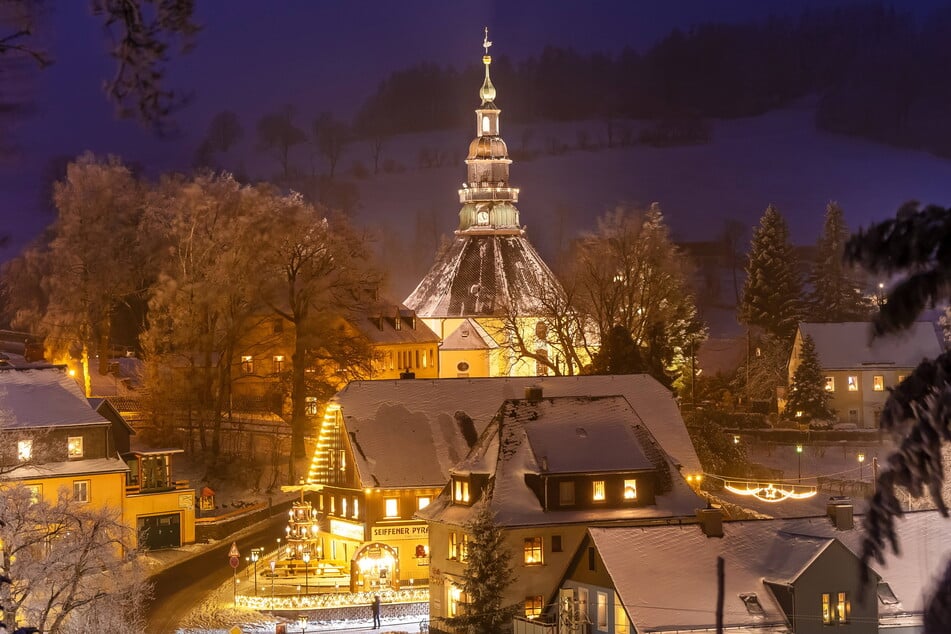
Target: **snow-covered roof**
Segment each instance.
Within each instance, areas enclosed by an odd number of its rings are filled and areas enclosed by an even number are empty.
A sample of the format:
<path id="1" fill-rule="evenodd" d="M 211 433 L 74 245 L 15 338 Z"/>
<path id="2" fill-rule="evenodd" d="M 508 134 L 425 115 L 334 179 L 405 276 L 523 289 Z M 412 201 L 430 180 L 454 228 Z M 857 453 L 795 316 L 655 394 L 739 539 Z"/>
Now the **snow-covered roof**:
<path id="1" fill-rule="evenodd" d="M 560 291 L 561 286 L 535 249 L 524 235 L 494 235 L 457 235 L 447 249 L 438 255 L 434 265 L 404 303 L 422 317 L 431 318 L 478 316 L 502 316 L 511 311 L 520 316 L 542 315 L 546 310 L 537 297 Z"/>
<path id="2" fill-rule="evenodd" d="M 505 400 L 524 397 L 526 387 L 541 387 L 544 396 L 623 396 L 646 427 L 675 464 L 692 473 L 700 472 L 700 464 L 676 404 L 670 392 L 649 375 L 620 375 L 614 376 L 462 378 L 367 381 L 353 381 L 334 397 L 333 402 L 340 406 L 346 429 L 354 446 L 355 467 L 362 482 L 383 487 L 440 486 L 448 482 L 450 470 L 466 456 L 470 449 L 459 426 L 470 418 L 476 434 L 481 434 Z"/>
<path id="3" fill-rule="evenodd" d="M 124 473 L 129 471 L 128 465 L 122 459 L 116 458 L 102 458 L 67 461 L 28 465 L 14 469 L 2 475 L 5 479 L 16 480 L 24 480 L 68 476 L 76 476 L 112 473 Z"/>
<path id="4" fill-rule="evenodd" d="M 439 343 L 439 337 L 411 310 L 401 304 L 381 302 L 367 304 L 349 317 L 348 321 L 373 344 L 388 344 Z"/>
<path id="5" fill-rule="evenodd" d="M 895 335 L 871 339 L 871 330 L 869 322 L 845 322 L 841 323 L 800 323 L 799 332 L 812 336 L 822 369 L 855 369 L 863 367 L 881 367 L 914 368 L 925 358 L 934 358 L 943 351 L 932 322 L 915 322 L 905 331 Z"/>
<path id="6" fill-rule="evenodd" d="M 0 429 L 49 427 L 54 426 L 109 425 L 109 421 L 93 409 L 77 383 L 67 375 L 64 368 L 50 366 L 45 368 L 25 369 L 0 369 Z"/>
<path id="7" fill-rule="evenodd" d="M 643 421 L 622 396 L 567 396 L 537 400 L 514 399 L 506 401 L 467 457 L 451 471 L 459 474 L 486 473 L 493 481 L 490 505 L 497 522 L 506 527 L 530 525 L 579 524 L 602 521 L 637 520 L 691 516 L 703 503 L 680 474 L 671 475 L 672 467 L 667 456 L 652 447 L 653 439 L 644 430 Z M 578 508 L 546 510 L 526 480 L 526 475 L 632 472 L 651 469 L 657 473 L 654 505 L 617 508 Z M 476 511 L 476 507 L 452 504 L 449 490 L 444 490 L 431 504 L 417 513 L 421 518 L 463 526 Z M 657 458 L 655 463 L 647 458 L 648 451 Z"/>
<path id="8" fill-rule="evenodd" d="M 764 582 L 793 583 L 815 558 L 837 541 L 858 557 L 864 533 L 858 521 L 854 530 L 837 531 L 827 517 L 817 518 L 724 522 L 724 538 L 707 538 L 697 525 L 589 528 L 590 534 L 619 595 L 638 631 L 655 631 L 667 629 L 701 629 L 712 627 L 717 594 L 716 559 L 722 556 L 725 562 L 724 628 L 759 628 L 784 622 L 783 612 Z M 889 555 L 884 566 L 873 563 L 872 568 L 890 586 L 900 603 L 878 605 L 879 616 L 889 617 L 922 610 L 924 596 L 938 578 L 951 554 L 951 522 L 935 511 L 908 513 L 898 526 L 903 556 Z M 755 592 L 764 613 L 759 615 L 750 614 L 740 595 Z"/>

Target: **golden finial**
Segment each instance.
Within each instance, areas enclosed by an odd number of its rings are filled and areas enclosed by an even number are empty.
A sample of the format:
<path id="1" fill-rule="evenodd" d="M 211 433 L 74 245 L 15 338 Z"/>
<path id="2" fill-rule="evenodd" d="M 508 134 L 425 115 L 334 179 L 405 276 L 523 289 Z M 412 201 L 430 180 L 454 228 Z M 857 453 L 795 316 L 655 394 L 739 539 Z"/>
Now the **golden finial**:
<path id="1" fill-rule="evenodd" d="M 483 57 L 483 62 L 485 66 L 485 78 L 484 83 L 480 91 L 480 96 L 482 99 L 483 103 L 490 103 L 495 99 L 496 91 L 491 82 L 489 71 L 489 67 L 491 63 L 491 56 L 487 54 L 489 49 L 493 44 L 488 38 L 488 27 L 484 27 L 484 37 L 483 46 L 485 53 Z"/>

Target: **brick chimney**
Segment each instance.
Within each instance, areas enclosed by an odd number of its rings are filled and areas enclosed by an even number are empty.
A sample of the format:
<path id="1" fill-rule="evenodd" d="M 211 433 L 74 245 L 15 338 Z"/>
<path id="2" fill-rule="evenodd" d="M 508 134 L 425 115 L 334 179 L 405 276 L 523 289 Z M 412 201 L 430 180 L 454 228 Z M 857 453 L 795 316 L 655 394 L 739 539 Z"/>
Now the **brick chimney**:
<path id="1" fill-rule="evenodd" d="M 849 497 L 845 497 L 835 496 L 830 498 L 827 507 L 827 513 L 834 527 L 838 530 L 851 530 L 854 525 L 853 513 L 854 511 L 853 500 Z"/>
<path id="2" fill-rule="evenodd" d="M 702 531 L 707 537 L 718 537 L 722 538 L 724 536 L 722 523 L 723 517 L 722 509 L 709 505 L 703 509 L 697 509 L 696 516 Z"/>

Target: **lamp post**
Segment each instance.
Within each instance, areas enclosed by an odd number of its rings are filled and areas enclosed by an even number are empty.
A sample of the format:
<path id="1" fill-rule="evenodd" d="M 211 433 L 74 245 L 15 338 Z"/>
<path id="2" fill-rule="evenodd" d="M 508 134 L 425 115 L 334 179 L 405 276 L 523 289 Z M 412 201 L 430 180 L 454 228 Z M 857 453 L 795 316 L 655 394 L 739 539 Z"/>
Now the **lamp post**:
<path id="1" fill-rule="evenodd" d="M 258 584 L 257 563 L 260 557 L 260 553 L 261 549 L 257 548 L 253 548 L 251 552 L 251 559 L 254 564 L 254 588 L 255 596 L 259 595 L 258 594 Z"/>
<path id="2" fill-rule="evenodd" d="M 798 463 L 798 482 L 801 483 L 801 457 L 803 450 L 803 445 L 797 443 L 796 448 Z"/>
<path id="3" fill-rule="evenodd" d="M 305 566 L 305 594 L 309 594 L 309 569 L 310 553 L 305 551 L 302 556 Z"/>
<path id="4" fill-rule="evenodd" d="M 271 573 L 271 596 L 274 597 L 274 585 L 275 575 L 276 561 L 272 559 L 269 564 Z"/>
<path id="5" fill-rule="evenodd" d="M 863 481 L 863 468 L 865 459 L 865 455 L 862 451 L 856 456 L 860 466 L 860 479 L 859 477 L 860 482 Z"/>

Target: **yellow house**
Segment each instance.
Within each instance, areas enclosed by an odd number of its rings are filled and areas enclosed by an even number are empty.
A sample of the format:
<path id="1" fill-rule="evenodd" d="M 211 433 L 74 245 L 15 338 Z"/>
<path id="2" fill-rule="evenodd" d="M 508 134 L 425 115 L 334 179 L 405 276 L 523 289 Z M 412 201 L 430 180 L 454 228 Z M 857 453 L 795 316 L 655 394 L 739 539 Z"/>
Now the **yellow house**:
<path id="1" fill-rule="evenodd" d="M 554 314 L 564 310 L 564 292 L 559 282 L 527 238 L 517 208 L 519 189 L 511 186 L 509 179 L 510 158 L 500 132 L 500 109 L 495 105 L 496 90 L 490 79 L 491 56 L 484 55 L 485 79 L 479 93 L 482 102 L 476 110 L 476 136 L 470 144 L 466 159 L 467 177 L 458 193 L 460 202 L 459 225 L 452 242 L 440 254 L 431 269 L 404 303 L 425 321 L 443 342 L 440 352 L 440 377 L 533 376 L 566 372 L 566 365 L 547 333 Z"/>
<path id="2" fill-rule="evenodd" d="M 4 436 L 2 459 L 4 482 L 21 484 L 31 489 L 36 498 L 55 499 L 64 491 L 78 503 L 118 509 L 124 523 L 135 531 L 135 547 L 160 548 L 194 542 L 194 492 L 186 483 L 172 480 L 170 456 L 180 450 L 130 451 L 130 436 L 135 433 L 108 402 L 102 399 L 86 399 L 77 383 L 59 366 L 20 367 L 0 368 L 0 434 Z M 152 486 L 142 485 L 142 468 L 150 472 Z"/>
<path id="3" fill-rule="evenodd" d="M 888 388 L 896 385 L 906 378 L 923 359 L 936 357 L 943 351 L 932 322 L 916 322 L 905 332 L 894 336 L 871 339 L 870 324 L 866 322 L 812 323 L 799 323 L 788 365 L 788 379 L 790 383 L 800 363 L 803 336 L 808 335 L 813 339 L 820 366 L 824 372 L 825 389 L 832 395 L 831 403 L 839 423 L 850 424 L 860 428 L 878 427 L 878 418 L 888 396 Z"/>

